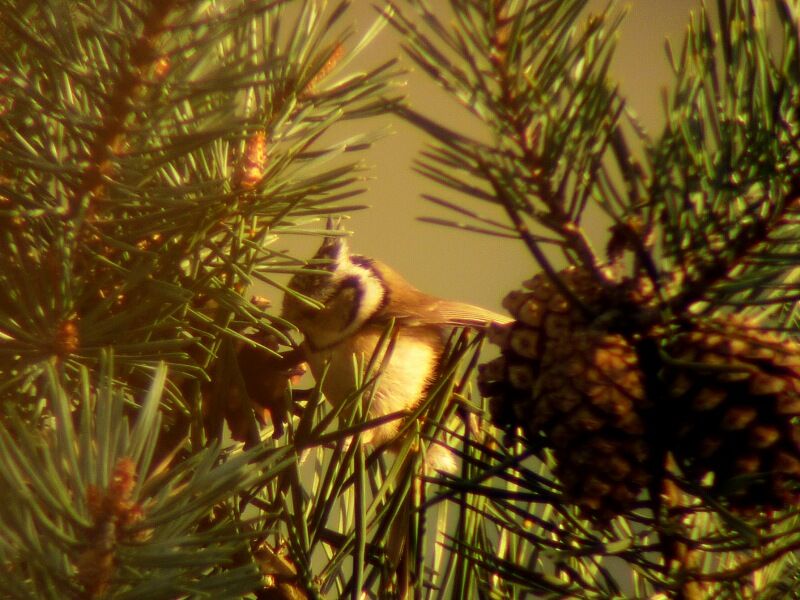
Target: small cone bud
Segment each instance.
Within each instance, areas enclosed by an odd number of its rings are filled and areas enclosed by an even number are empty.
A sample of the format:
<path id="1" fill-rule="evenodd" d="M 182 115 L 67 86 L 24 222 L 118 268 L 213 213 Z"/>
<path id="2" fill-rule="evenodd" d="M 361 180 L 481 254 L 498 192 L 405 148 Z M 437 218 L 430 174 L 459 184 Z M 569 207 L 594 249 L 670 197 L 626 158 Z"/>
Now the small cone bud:
<path id="1" fill-rule="evenodd" d="M 241 164 L 238 179 L 238 184 L 241 189 L 248 190 L 253 188 L 259 184 L 264 177 L 267 164 L 267 152 L 266 135 L 264 131 L 256 131 L 247 141 L 244 156 Z"/>
<path id="2" fill-rule="evenodd" d="M 318 71 L 313 76 L 309 81 L 301 94 L 301 98 L 307 98 L 313 95 L 316 91 L 316 86 L 331 73 L 344 56 L 345 52 L 344 47 L 341 43 L 337 43 L 330 55 L 328 59 Z"/>

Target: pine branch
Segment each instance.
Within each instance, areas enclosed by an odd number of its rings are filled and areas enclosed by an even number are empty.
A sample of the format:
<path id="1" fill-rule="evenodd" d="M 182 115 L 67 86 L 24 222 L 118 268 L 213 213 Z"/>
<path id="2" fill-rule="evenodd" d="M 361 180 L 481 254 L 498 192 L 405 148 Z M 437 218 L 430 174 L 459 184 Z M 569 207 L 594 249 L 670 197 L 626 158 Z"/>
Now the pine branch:
<path id="1" fill-rule="evenodd" d="M 276 451 L 262 448 L 221 461 L 219 449 L 209 448 L 178 468 L 158 472 L 151 462 L 160 431 L 159 405 L 167 373 L 162 364 L 145 398 L 133 399 L 127 389 L 113 382 L 113 362 L 109 355 L 101 361 L 99 378 L 94 379 L 83 369 L 79 414 L 72 415 L 72 402 L 64 387 L 65 379 L 56 366 L 48 368 L 49 392 L 54 420 L 52 426 L 32 426 L 15 417 L 0 424 L 0 450 L 4 467 L 0 472 L 6 492 L 0 518 L 9 535 L 0 550 L 5 567 L 0 575 L 5 590 L 16 590 L 19 597 L 58 597 L 91 598 L 114 594 L 169 596 L 187 589 L 203 590 L 226 589 L 228 593 L 245 593 L 258 585 L 258 575 L 252 566 L 239 564 L 234 556 L 246 550 L 245 540 L 250 535 L 228 518 L 214 518 L 202 524 L 211 506 L 227 503 L 242 489 L 269 479 L 286 467 L 287 449 Z M 142 402 L 134 424 L 123 417 L 124 403 Z"/>
<path id="2" fill-rule="evenodd" d="M 430 36 L 399 9 L 391 18 L 394 26 L 409 39 L 406 49 L 413 60 L 462 101 L 492 135 L 492 142 L 487 144 L 468 139 L 404 107 L 397 111 L 440 143 L 427 157 L 488 185 L 488 194 L 479 188 L 467 188 L 456 178 L 449 180 L 439 177 L 432 166 L 423 163 L 420 171 L 444 185 L 477 198 L 492 201 L 513 212 L 517 231 L 524 215 L 560 237 L 569 258 L 593 270 L 602 262 L 595 256 L 579 226 L 580 217 L 598 179 L 591 174 L 600 166 L 607 149 L 613 146 L 632 190 L 639 188 L 640 177 L 626 152 L 619 127 L 615 96 L 604 81 L 612 46 L 608 41 L 619 19 L 612 20 L 607 30 L 602 27 L 605 16 L 590 21 L 585 32 L 579 35 L 571 30 L 581 3 L 528 2 L 512 9 L 504 3 L 453 4 L 452 11 L 460 19 L 459 28 L 448 30 L 423 2 L 411 2 L 431 32 Z M 554 271 L 538 249 L 533 249 L 526 225 L 522 234 L 542 269 Z M 573 180 L 573 173 L 586 173 L 587 188 Z"/>
<path id="3" fill-rule="evenodd" d="M 620 21 L 608 12 L 577 25 L 582 2 L 450 2 L 450 24 L 424 0 L 410 0 L 390 17 L 394 27 L 405 36 L 408 56 L 464 107 L 488 135 L 475 141 L 404 105 L 396 112 L 431 136 L 433 147 L 425 152 L 417 170 L 462 197 L 498 204 L 544 274 L 525 283 L 526 290 L 510 293 L 503 302 L 517 321 L 491 333 L 503 356 L 485 365 L 481 382 L 497 423 L 525 434 L 522 441 L 505 440 L 506 450 L 519 463 L 469 443 L 463 458 L 480 476 L 433 480 L 445 487 L 428 505 L 454 503 L 461 524 L 451 546 L 457 593 L 475 589 L 472 577 L 506 545 L 523 549 L 509 564 L 524 574 L 556 573 L 588 595 L 619 594 L 619 579 L 603 567 L 609 556 L 621 557 L 635 573 L 637 592 L 648 598 L 659 589 L 679 597 L 712 597 L 754 590 L 767 563 L 754 558 L 773 543 L 776 560 L 795 551 L 796 515 L 785 504 L 777 519 L 743 518 L 733 497 L 714 492 L 727 484 L 699 480 L 701 475 L 724 480 L 724 457 L 692 457 L 681 445 L 690 430 L 702 440 L 714 437 L 676 413 L 679 404 L 713 430 L 701 397 L 735 377 L 735 367 L 752 348 L 772 348 L 782 356 L 796 356 L 793 326 L 776 328 L 789 334 L 785 342 L 763 325 L 738 335 L 729 327 L 717 338 L 730 307 L 768 318 L 762 307 L 782 308 L 784 324 L 796 321 L 796 201 L 797 115 L 793 100 L 798 84 L 796 9 L 780 0 L 773 7 L 744 0 L 720 1 L 716 26 L 704 9 L 692 22 L 680 57 L 670 56 L 677 79 L 663 136 L 653 143 L 641 135 L 648 161 L 637 163 L 622 124 L 626 106 L 606 76 L 614 45 L 608 39 Z M 621 490 L 615 478 L 586 471 L 604 461 L 585 455 L 609 453 L 607 467 L 615 469 L 615 444 L 625 437 L 596 412 L 601 394 L 597 376 L 647 404 L 639 413 L 645 422 L 649 490 L 640 489 L 611 523 L 583 522 L 573 505 L 598 506 Z M 613 220 L 605 267 L 579 228 L 581 215 L 594 203 Z M 683 336 L 695 336 L 689 362 L 699 371 L 717 362 L 722 370 L 705 379 L 674 380 L 667 356 Z M 535 452 L 565 481 L 564 491 L 549 489 L 537 478 L 518 475 L 523 449 Z M 546 230 L 576 269 L 558 272 L 532 224 Z M 626 343 L 639 350 L 652 345 L 653 361 L 632 350 L 631 367 L 646 390 L 613 370 L 623 366 Z M 469 525 L 477 515 L 497 529 L 491 546 Z M 680 476 L 658 468 L 669 453 L 682 457 Z M 434 200 L 480 222 L 476 212 L 431 194 Z M 734 383 L 716 396 L 721 410 L 731 408 Z M 675 496 L 669 506 L 659 505 L 664 481 Z M 737 388 L 736 402 L 764 404 Z M 740 491 L 766 473 L 729 484 Z M 575 478 L 585 480 L 584 490 L 568 493 Z M 524 582 L 509 575 L 504 582 L 513 590 Z M 779 35 L 769 39 L 768 13 Z M 789 416 L 780 422 L 787 432 L 796 426 Z M 610 350 L 617 333 L 623 334 L 616 354 Z M 703 318 L 715 324 L 704 338 Z M 630 455 L 623 470 L 632 478 Z M 759 369 L 783 368 L 766 361 Z M 794 372 L 784 372 L 795 390 Z M 795 443 L 785 450 L 796 460 Z M 677 502 L 678 486 L 688 503 Z M 572 358 L 586 349 L 585 361 Z M 559 369 L 563 360 L 575 368 Z M 526 529 L 518 523 L 530 515 Z M 571 534 L 585 526 L 586 535 Z"/>
<path id="4" fill-rule="evenodd" d="M 714 295 L 714 286 L 721 287 L 724 295 L 725 285 L 719 286 L 720 282 L 731 278 L 732 274 L 740 265 L 767 255 L 765 248 L 773 247 L 769 241 L 779 235 L 783 224 L 793 216 L 800 196 L 800 180 L 793 179 L 781 200 L 770 198 L 754 201 L 748 208 L 747 213 L 741 220 L 735 238 L 703 263 L 696 266 L 693 273 L 685 273 L 686 278 L 682 292 L 669 300 L 669 307 L 676 314 L 681 314 L 689 306 L 710 293 Z M 765 218 L 758 215 L 769 205 L 770 213 Z M 768 300 L 775 303 L 785 302 L 784 298 L 779 297 Z M 745 278 L 747 274 L 739 273 L 736 278 Z M 717 296 L 715 302 L 724 302 L 723 298 Z M 752 304 L 754 297 L 742 302 Z M 735 282 L 732 287 L 735 293 L 737 287 Z M 694 267 L 690 262 L 687 267 Z"/>
<path id="5" fill-rule="evenodd" d="M 66 218 L 84 218 L 79 213 L 91 209 L 84 199 L 88 196 L 92 201 L 102 200 L 105 195 L 104 179 L 113 176 L 111 165 L 113 157 L 123 151 L 125 144 L 124 135 L 130 113 L 130 104 L 144 84 L 143 73 L 159 59 L 155 50 L 159 35 L 163 32 L 168 15 L 177 4 L 173 2 L 152 2 L 143 16 L 141 33 L 116 69 L 119 75 L 108 95 L 108 99 L 102 111 L 103 121 L 94 138 L 90 143 L 85 161 L 87 165 L 69 202 Z"/>
<path id="6" fill-rule="evenodd" d="M 680 57 L 672 60 L 680 76 L 668 115 L 667 130 L 650 152 L 654 175 L 650 193 L 664 221 L 664 244 L 668 260 L 678 269 L 697 270 L 687 278 L 687 288 L 695 287 L 697 295 L 704 294 L 709 287 L 703 280 L 707 271 L 711 285 L 723 277 L 780 281 L 794 268 L 788 261 L 758 261 L 759 254 L 769 250 L 779 239 L 789 247 L 797 243 L 795 228 L 790 225 L 794 208 L 797 152 L 796 115 L 789 99 L 797 79 L 797 42 L 788 4 L 778 1 L 773 12 L 780 38 L 774 54 L 768 51 L 766 4 L 758 7 L 744 2 L 720 3 L 718 13 L 721 44 L 716 43 L 708 12 L 704 10 L 693 24 Z M 757 300 L 762 293 L 742 293 L 733 286 L 723 284 L 709 294 L 709 300 L 726 303 L 737 297 L 743 303 Z M 744 29 L 733 36 L 729 23 L 737 22 Z M 768 294 L 777 303 L 781 303 L 781 293 Z"/>

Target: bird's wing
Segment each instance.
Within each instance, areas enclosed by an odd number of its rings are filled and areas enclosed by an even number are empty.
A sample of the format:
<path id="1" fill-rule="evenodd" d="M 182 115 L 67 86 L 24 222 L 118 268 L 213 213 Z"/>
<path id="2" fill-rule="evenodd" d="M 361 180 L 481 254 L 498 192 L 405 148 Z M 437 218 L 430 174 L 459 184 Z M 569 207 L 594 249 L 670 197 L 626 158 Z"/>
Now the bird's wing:
<path id="1" fill-rule="evenodd" d="M 461 302 L 444 300 L 426 295 L 421 293 L 418 302 L 391 302 L 376 316 L 376 320 L 387 321 L 392 318 L 410 325 L 425 325 L 456 326 L 482 328 L 487 326 L 491 323 L 510 323 L 513 318 L 477 306 Z"/>
<path id="2" fill-rule="evenodd" d="M 484 327 L 493 322 L 501 324 L 511 322 L 513 318 L 480 307 L 465 303 L 453 301 L 441 300 L 434 307 L 433 311 L 436 315 L 437 320 L 442 323 L 455 326 Z"/>
<path id="3" fill-rule="evenodd" d="M 386 301 L 377 314 L 370 320 L 374 323 L 384 323 L 394 319 L 411 326 L 422 325 L 484 327 L 493 322 L 504 323 L 513 321 L 510 317 L 470 304 L 442 299 L 420 291 L 403 278 L 400 274 L 379 261 L 372 261 L 370 267 L 384 283 L 387 294 Z"/>

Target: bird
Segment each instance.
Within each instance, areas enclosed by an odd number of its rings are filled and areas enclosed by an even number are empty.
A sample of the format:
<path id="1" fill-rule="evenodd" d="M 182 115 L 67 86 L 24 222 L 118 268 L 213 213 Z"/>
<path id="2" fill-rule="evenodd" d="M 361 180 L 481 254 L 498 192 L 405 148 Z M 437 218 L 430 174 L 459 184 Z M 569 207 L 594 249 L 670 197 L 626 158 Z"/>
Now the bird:
<path id="1" fill-rule="evenodd" d="M 471 304 L 443 299 L 419 290 L 392 268 L 378 260 L 351 253 L 345 233 L 334 229 L 324 239 L 313 259 L 290 279 L 282 307 L 282 317 L 291 322 L 303 334 L 306 359 L 315 380 L 322 378 L 322 393 L 336 407 L 351 396 L 358 382 L 354 359 L 364 365 L 372 358 L 391 321 L 395 322 L 393 346 L 388 358 L 385 351 L 375 358 L 381 374 L 367 411 L 368 418 L 373 419 L 401 411 L 411 411 L 419 405 L 434 380 L 449 330 L 454 327 L 485 328 L 491 323 L 507 323 L 511 318 Z M 367 446 L 397 449 L 402 420 L 396 419 L 376 426 L 362 433 L 361 442 Z M 428 449 L 426 465 L 436 470 L 453 471 L 456 465 L 452 453 L 439 444 Z"/>

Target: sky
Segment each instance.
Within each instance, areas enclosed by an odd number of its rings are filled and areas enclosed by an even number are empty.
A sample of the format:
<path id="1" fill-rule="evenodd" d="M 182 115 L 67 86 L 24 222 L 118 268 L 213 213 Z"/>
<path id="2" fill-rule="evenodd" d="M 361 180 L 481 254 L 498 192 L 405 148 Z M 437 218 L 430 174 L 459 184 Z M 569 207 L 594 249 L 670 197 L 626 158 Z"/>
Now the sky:
<path id="1" fill-rule="evenodd" d="M 353 233 L 351 244 L 353 251 L 387 262 L 420 289 L 439 296 L 468 302 L 499 311 L 503 296 L 539 270 L 521 242 L 455 230 L 418 221 L 421 216 L 457 218 L 451 211 L 435 206 L 420 197 L 425 193 L 437 193 L 452 201 L 484 214 L 503 217 L 498 209 L 442 189 L 413 171 L 413 165 L 428 141 L 426 135 L 396 117 L 382 117 L 352 122 L 352 132 L 339 131 L 340 136 L 372 128 L 390 127 L 393 133 L 360 156 L 372 169 L 367 192 L 355 200 L 371 205 L 370 209 L 352 214 L 347 226 Z M 618 8 L 628 11 L 619 35 L 618 47 L 611 69 L 611 78 L 619 84 L 623 95 L 650 134 L 657 137 L 664 120 L 663 93 L 672 78 L 665 52 L 665 38 L 679 46 L 686 29 L 690 11 L 699 9 L 699 0 L 636 0 L 617 4 Z M 353 63 L 354 68 L 374 66 L 394 56 L 402 57 L 404 66 L 412 71 L 406 76 L 408 100 L 412 106 L 432 119 L 468 133 L 475 133 L 475 123 L 461 106 L 402 56 L 400 35 L 387 26 L 365 55 Z M 353 21 L 357 32 L 366 30 L 377 14 L 370 0 L 354 0 L 349 19 Z M 607 224 L 589 219 L 586 225 L 600 245 Z M 318 240 L 304 240 L 298 254 L 311 256 Z M 585 15 L 598 12 L 607 3 L 590 0 Z M 445 0 L 432 0 L 431 5 L 444 8 L 450 3 Z"/>

